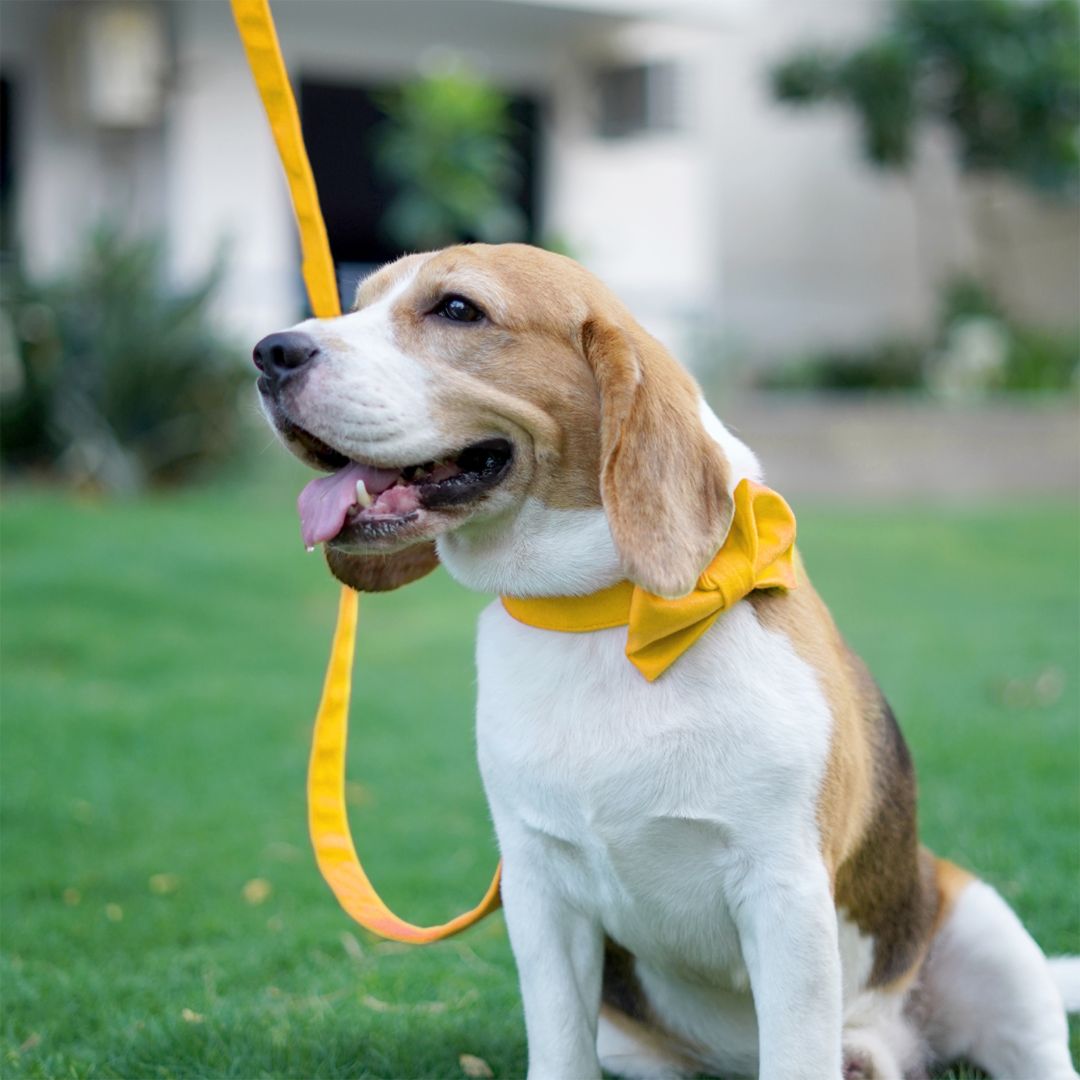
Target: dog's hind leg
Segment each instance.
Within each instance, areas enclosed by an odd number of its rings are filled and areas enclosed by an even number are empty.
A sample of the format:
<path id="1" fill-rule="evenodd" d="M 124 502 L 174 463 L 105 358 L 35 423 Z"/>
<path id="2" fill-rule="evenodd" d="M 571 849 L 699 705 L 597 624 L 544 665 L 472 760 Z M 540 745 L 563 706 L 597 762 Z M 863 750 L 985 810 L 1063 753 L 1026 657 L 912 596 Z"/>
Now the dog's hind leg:
<path id="1" fill-rule="evenodd" d="M 602 998 L 597 1034 L 597 1052 L 602 1068 L 607 1072 L 627 1080 L 672 1080 L 693 1075 L 697 1070 L 692 1063 L 681 1056 L 667 1035 L 650 1022 L 651 1011 L 636 971 L 636 964 L 633 955 L 607 937 L 604 946 Z"/>
<path id="2" fill-rule="evenodd" d="M 597 1036 L 597 1050 L 602 1068 L 608 1073 L 626 1080 L 678 1080 L 693 1075 L 696 1070 L 690 1063 L 683 1060 L 673 1048 L 666 1046 L 663 1036 L 646 1025 L 608 1006 L 603 1006 L 600 1013 Z"/>
<path id="3" fill-rule="evenodd" d="M 973 879 L 960 891 L 930 947 L 917 994 L 926 1038 L 939 1062 L 967 1059 L 1001 1080 L 1038 1077 L 1042 1080 L 1078 1080 L 1069 1056 L 1067 1024 L 1062 999 L 1045 956 L 998 893 L 983 882 Z"/>

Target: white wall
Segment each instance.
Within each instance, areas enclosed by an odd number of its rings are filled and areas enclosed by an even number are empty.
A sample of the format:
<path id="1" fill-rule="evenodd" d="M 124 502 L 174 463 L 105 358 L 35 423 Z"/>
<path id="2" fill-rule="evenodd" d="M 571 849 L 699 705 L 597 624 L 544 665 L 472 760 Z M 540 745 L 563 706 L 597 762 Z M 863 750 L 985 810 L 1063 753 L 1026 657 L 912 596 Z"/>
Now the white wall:
<path id="1" fill-rule="evenodd" d="M 911 178 L 871 171 L 862 163 L 853 117 L 835 108 L 790 109 L 771 100 L 765 76 L 770 62 L 811 41 L 836 46 L 862 39 L 886 10 L 880 0 L 682 0 L 677 4 L 574 0 L 540 5 L 476 0 L 274 0 L 274 10 L 291 73 L 369 82 L 405 78 L 448 48 L 509 89 L 533 93 L 549 103 L 546 153 L 542 166 L 542 226 L 609 282 L 651 329 L 685 358 L 702 360 L 692 341 L 713 342 L 708 358 L 766 360 L 829 344 L 851 344 L 930 331 L 936 314 L 934 279 L 975 262 L 971 206 L 940 133 L 928 132 Z M 291 321 L 301 309 L 296 240 L 280 167 L 224 0 L 165 4 L 177 63 L 163 126 L 127 136 L 112 136 L 65 121 L 50 28 L 68 6 L 44 0 L 2 0 L 0 59 L 16 81 L 19 230 L 32 271 L 47 274 L 68 265 L 85 227 L 106 212 L 120 213 L 136 227 L 165 227 L 179 279 L 189 278 L 206 268 L 220 239 L 231 241 L 231 271 L 221 302 L 221 322 L 244 341 Z M 1080 270 L 1077 211 L 996 193 L 994 203 L 1005 203 L 990 263 L 1001 267 L 1002 289 L 1035 317 L 1073 323 Z M 676 132 L 605 141 L 593 134 L 593 70 L 614 59 L 677 59 L 686 89 L 684 124 Z M 635 21 L 630 9 L 659 11 L 662 21 Z"/>
<path id="2" fill-rule="evenodd" d="M 49 276 L 67 267 L 88 226 L 106 216 L 127 222 L 136 230 L 158 228 L 162 225 L 161 201 L 156 195 L 164 181 L 161 166 L 161 132 L 99 132 L 72 117 L 78 103 L 72 100 L 71 77 L 63 50 L 66 30 L 71 30 L 75 9 L 57 3 L 7 2 L 0 15 L 0 63 L 14 81 L 15 132 L 19 210 L 18 223 L 19 237 L 30 271 Z"/>
<path id="3" fill-rule="evenodd" d="M 879 171 L 864 164 L 854 115 L 838 106 L 789 107 L 772 100 L 767 81 L 768 67 L 797 48 L 813 44 L 838 50 L 866 39 L 889 11 L 879 0 L 833 0 L 816 4 L 798 0 L 743 0 L 731 7 L 709 98 L 718 104 L 713 140 L 722 214 L 719 277 L 724 332 L 732 355 L 768 358 L 804 353 L 825 345 L 860 345 L 891 336 L 931 336 L 937 324 L 941 285 L 956 274 L 983 268 L 1015 312 L 1050 325 L 1076 326 L 1080 291 L 1080 207 L 1043 200 L 1004 184 L 976 185 L 961 176 L 944 130 L 921 130 L 914 166 L 907 174 Z M 989 238 L 973 228 L 981 204 L 991 203 Z"/>
<path id="4" fill-rule="evenodd" d="M 806 5 L 797 0 L 758 0 L 732 22 L 717 63 L 720 78 L 714 92 L 720 106 L 714 147 L 719 159 L 724 241 L 721 266 L 724 325 L 734 347 L 768 355 L 806 348 L 812 342 L 854 343 L 890 333 L 912 333 L 925 328 L 929 297 L 919 273 L 912 206 L 904 181 L 866 169 L 861 163 L 854 123 L 836 107 L 789 108 L 773 101 L 766 76 L 770 65 L 796 48 L 815 42 L 834 48 L 858 40 L 871 30 L 883 6 L 852 0 Z"/>
<path id="5" fill-rule="evenodd" d="M 285 180 L 261 104 L 242 58 L 227 4 L 197 2 L 176 5 L 177 71 L 166 149 L 168 181 L 165 193 L 170 246 L 177 276 L 185 280 L 201 273 L 220 242 L 228 244 L 229 272 L 219 304 L 223 324 L 244 341 L 251 341 L 298 318 L 302 299 L 298 249 Z"/>
<path id="6" fill-rule="evenodd" d="M 707 142 L 702 138 L 710 117 L 699 101 L 711 59 L 712 35 L 706 27 L 683 28 L 641 22 L 580 43 L 555 84 L 555 120 L 550 142 L 547 220 L 551 233 L 568 241 L 571 251 L 614 289 L 649 329 L 687 361 L 694 359 L 689 338 L 713 308 L 714 274 L 721 237 Z M 601 64 L 671 61 L 677 65 L 679 126 L 675 129 L 616 138 L 597 136 L 592 74 Z"/>

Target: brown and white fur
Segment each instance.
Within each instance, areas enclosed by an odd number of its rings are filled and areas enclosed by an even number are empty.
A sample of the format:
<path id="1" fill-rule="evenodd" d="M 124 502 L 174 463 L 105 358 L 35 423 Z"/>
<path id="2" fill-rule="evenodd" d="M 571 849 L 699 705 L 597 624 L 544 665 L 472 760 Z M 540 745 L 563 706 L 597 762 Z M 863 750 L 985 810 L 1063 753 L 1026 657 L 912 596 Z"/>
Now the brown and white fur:
<path id="1" fill-rule="evenodd" d="M 522 985 L 532 1080 L 598 1077 L 602 1068 L 626 1077 L 670 1077 L 702 1071 L 773 1078 L 918 1077 L 938 1061 L 964 1057 L 1000 1078 L 1073 1078 L 1062 993 L 1044 956 L 994 889 L 918 845 L 912 761 L 888 705 L 801 569 L 798 590 L 752 594 L 729 610 L 663 677 L 649 685 L 624 657 L 625 629 L 563 634 L 522 626 L 494 601 L 479 618 L 478 756 L 504 862 L 503 900 Z M 403 258 L 363 282 L 352 313 L 292 328 L 307 344 L 285 362 L 257 349 L 264 408 L 290 450 L 323 470 L 352 460 L 392 469 L 451 456 L 477 440 L 502 439 L 513 457 L 498 482 L 464 501 L 420 507 L 399 521 L 357 510 L 326 550 L 334 574 L 362 590 L 395 588 L 442 564 L 469 589 L 520 596 L 587 594 L 625 578 L 666 597 L 686 593 L 726 536 L 737 481 L 762 478 L 757 459 L 713 414 L 692 379 L 601 284 L 571 260 L 520 245 L 475 245 Z"/>

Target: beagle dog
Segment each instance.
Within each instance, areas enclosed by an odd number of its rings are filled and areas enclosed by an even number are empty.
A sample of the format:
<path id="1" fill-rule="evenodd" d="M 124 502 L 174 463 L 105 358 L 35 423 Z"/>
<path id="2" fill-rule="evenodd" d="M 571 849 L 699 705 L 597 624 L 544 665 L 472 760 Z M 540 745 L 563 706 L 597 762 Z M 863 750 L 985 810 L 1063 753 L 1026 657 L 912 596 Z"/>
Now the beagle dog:
<path id="1" fill-rule="evenodd" d="M 581 1080 L 608 1072 L 635 1079 L 712 1073 L 789 1080 L 921 1077 L 935 1063 L 964 1057 L 1000 1078 L 1073 1079 L 1061 985 L 1077 985 L 1075 960 L 1049 963 L 995 890 L 918 844 L 911 758 L 887 703 L 798 564 L 798 587 L 753 591 L 730 606 L 662 676 L 649 683 L 627 659 L 625 627 L 570 634 L 523 624 L 495 600 L 478 620 L 478 755 L 503 860 L 503 901 L 523 993 L 531 1080 Z M 661 598 L 688 594 L 730 531 L 736 484 L 762 479 L 755 455 L 715 417 L 689 375 L 594 276 L 569 259 L 524 245 L 470 245 L 403 257 L 362 282 L 353 311 L 336 319 L 310 320 L 261 340 L 254 352 L 263 409 L 287 449 L 327 476 L 310 484 L 299 501 L 305 542 L 323 546 L 333 575 L 363 592 L 398 588 L 442 565 L 467 588 L 516 598 L 589 596 L 625 580 Z"/>

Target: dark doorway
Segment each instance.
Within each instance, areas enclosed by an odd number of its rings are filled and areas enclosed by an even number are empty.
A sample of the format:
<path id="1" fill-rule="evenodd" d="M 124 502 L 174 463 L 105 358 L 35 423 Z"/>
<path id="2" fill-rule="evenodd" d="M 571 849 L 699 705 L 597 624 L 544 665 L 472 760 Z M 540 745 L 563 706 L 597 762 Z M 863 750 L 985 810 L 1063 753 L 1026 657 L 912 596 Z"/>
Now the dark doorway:
<path id="1" fill-rule="evenodd" d="M 0 253 L 9 253 L 13 245 L 15 168 L 13 159 L 14 143 L 12 128 L 13 115 L 11 83 L 6 76 L 0 76 Z"/>
<path id="2" fill-rule="evenodd" d="M 374 266 L 391 260 L 402 254 L 380 229 L 381 214 L 394 193 L 374 164 L 374 147 L 378 126 L 386 119 L 377 98 L 390 87 L 300 79 L 300 110 L 305 140 L 318 190 L 344 300 L 348 301 L 356 280 Z M 536 236 L 540 106 L 534 99 L 515 95 L 511 99 L 515 146 L 523 163 L 523 182 L 516 199 L 527 222 L 526 241 L 535 242 Z"/>

